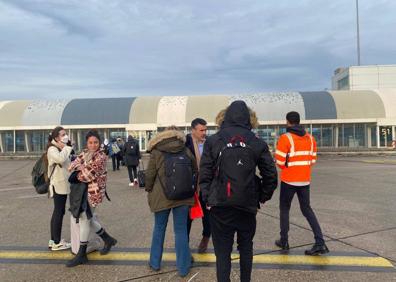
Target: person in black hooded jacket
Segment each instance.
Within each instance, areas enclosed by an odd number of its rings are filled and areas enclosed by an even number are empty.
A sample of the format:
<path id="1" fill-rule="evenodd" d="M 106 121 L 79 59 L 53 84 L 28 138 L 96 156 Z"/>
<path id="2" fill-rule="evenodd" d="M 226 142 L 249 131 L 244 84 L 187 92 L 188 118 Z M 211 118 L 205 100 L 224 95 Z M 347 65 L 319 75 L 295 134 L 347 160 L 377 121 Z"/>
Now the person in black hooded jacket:
<path id="1" fill-rule="evenodd" d="M 206 140 L 200 165 L 200 174 L 199 183 L 201 188 L 203 200 L 210 211 L 210 221 L 212 233 L 212 237 L 216 258 L 217 281 L 230 281 L 231 261 L 231 255 L 235 231 L 237 234 L 237 239 L 240 261 L 241 281 L 250 281 L 251 277 L 253 254 L 253 239 L 256 229 L 256 216 L 259 202 L 263 203 L 271 199 L 273 193 L 277 186 L 277 171 L 272 157 L 269 151 L 268 145 L 251 131 L 252 127 L 249 109 L 244 101 L 235 101 L 227 108 L 223 122 L 218 133 L 211 136 Z M 260 173 L 261 179 L 246 187 L 254 186 L 254 192 L 244 191 L 237 193 L 242 188 L 234 186 L 234 183 L 247 183 L 247 179 L 237 179 L 231 184 L 230 179 L 224 187 L 222 165 L 219 161 L 219 155 L 225 157 L 225 148 L 238 139 L 242 147 L 246 146 L 249 153 L 245 152 L 251 159 L 239 160 L 235 167 L 249 163 L 253 164 L 254 174 L 257 166 Z M 236 155 L 237 150 L 227 153 Z"/>

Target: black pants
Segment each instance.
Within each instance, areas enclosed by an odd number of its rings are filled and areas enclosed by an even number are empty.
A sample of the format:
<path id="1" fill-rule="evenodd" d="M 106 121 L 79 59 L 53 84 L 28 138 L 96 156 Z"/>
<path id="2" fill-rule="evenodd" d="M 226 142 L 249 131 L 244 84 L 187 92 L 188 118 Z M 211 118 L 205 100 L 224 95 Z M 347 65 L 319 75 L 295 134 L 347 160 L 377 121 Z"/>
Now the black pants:
<path id="1" fill-rule="evenodd" d="M 226 282 L 230 281 L 231 261 L 231 254 L 233 247 L 235 231 L 237 234 L 237 242 L 240 255 L 240 274 L 242 282 L 246 282 L 251 280 L 253 253 L 253 240 L 256 229 L 256 215 L 252 213 L 247 212 L 232 208 L 213 207 L 210 211 L 210 221 L 212 233 L 212 239 L 215 251 L 216 259 L 216 266 L 217 280 L 220 282 Z"/>
<path id="2" fill-rule="evenodd" d="M 280 200 L 280 230 L 281 240 L 285 242 L 288 240 L 289 222 L 289 213 L 292 201 L 295 193 L 297 193 L 301 211 L 304 216 L 307 220 L 314 234 L 315 238 L 315 242 L 318 244 L 324 244 L 322 232 L 320 226 L 316 217 L 310 205 L 310 186 L 294 186 L 283 182 L 281 183 Z"/>
<path id="3" fill-rule="evenodd" d="M 53 195 L 54 203 L 54 208 L 51 220 L 51 240 L 52 240 L 57 244 L 59 243 L 61 239 L 61 235 L 63 219 L 65 212 L 65 208 L 67 197 L 67 195 L 65 195 L 57 194 L 54 190 L 54 197 Z"/>
<path id="4" fill-rule="evenodd" d="M 209 212 L 206 208 L 206 204 L 203 202 L 201 194 L 200 194 L 199 198 L 201 206 L 202 207 L 204 216 L 202 218 L 202 225 L 203 227 L 202 236 L 206 237 L 210 237 L 211 235 L 211 229 L 210 225 Z M 187 226 L 188 238 L 190 235 L 191 228 L 192 224 L 192 221 L 189 215 L 188 214 Z"/>
<path id="5" fill-rule="evenodd" d="M 128 173 L 130 181 L 130 182 L 134 182 L 134 179 L 137 179 L 137 167 L 135 166 L 127 166 Z"/>
<path id="6" fill-rule="evenodd" d="M 119 170 L 120 164 L 120 160 L 116 154 L 114 154 L 110 157 L 112 158 L 112 163 L 113 171 L 117 170 L 115 169 Z"/>

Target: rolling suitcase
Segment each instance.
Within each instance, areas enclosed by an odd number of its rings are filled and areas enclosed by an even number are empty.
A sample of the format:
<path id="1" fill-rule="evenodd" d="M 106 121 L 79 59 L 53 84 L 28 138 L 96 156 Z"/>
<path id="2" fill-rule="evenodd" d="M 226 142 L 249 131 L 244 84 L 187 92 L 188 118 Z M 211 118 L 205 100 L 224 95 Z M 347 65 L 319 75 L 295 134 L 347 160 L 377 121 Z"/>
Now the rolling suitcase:
<path id="1" fill-rule="evenodd" d="M 78 223 L 76 223 L 76 219 L 72 216 L 71 217 L 70 225 L 71 235 L 71 250 L 73 254 L 77 254 L 80 246 L 80 228 Z M 100 249 L 103 243 L 102 244 L 102 240 L 92 229 L 91 232 L 89 236 L 89 241 L 87 249 L 87 253 L 90 253 L 96 251 Z"/>
<path id="2" fill-rule="evenodd" d="M 145 174 L 143 162 L 139 162 L 138 171 L 138 180 L 139 186 L 140 188 L 144 188 L 145 186 Z M 141 169 L 140 163 L 142 163 L 142 168 L 144 169 Z"/>

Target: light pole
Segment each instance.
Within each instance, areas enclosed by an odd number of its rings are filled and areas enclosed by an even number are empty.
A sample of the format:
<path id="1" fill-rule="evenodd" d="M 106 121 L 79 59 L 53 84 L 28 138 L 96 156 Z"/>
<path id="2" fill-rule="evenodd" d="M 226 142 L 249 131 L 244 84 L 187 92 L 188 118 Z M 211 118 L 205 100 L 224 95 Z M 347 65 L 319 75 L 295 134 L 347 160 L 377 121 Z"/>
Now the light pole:
<path id="1" fill-rule="evenodd" d="M 356 12 L 357 28 L 357 62 L 359 67 L 361 65 L 360 58 L 360 38 L 359 21 L 359 2 L 360 1 L 356 0 Z"/>

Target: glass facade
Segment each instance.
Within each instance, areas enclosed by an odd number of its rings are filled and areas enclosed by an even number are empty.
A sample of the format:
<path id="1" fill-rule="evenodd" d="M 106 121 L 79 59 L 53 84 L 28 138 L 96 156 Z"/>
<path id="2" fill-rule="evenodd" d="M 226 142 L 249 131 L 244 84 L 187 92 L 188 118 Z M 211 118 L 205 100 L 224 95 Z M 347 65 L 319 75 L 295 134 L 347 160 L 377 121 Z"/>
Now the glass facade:
<path id="1" fill-rule="evenodd" d="M 27 146 L 29 150 L 29 152 L 41 152 L 45 150 L 48 139 L 50 133 L 49 129 L 48 131 L 40 130 L 42 131 L 31 131 L 27 132 L 28 136 L 27 140 L 28 140 Z"/>
<path id="2" fill-rule="evenodd" d="M 3 153 L 7 153 L 14 152 L 14 131 L 2 131 L 1 134 L 2 147 L 2 151 Z"/>
<path id="3" fill-rule="evenodd" d="M 388 147 L 392 145 L 392 126 L 381 126 L 379 127 L 380 139 L 380 146 L 383 147 Z"/>
<path id="4" fill-rule="evenodd" d="M 392 136 L 394 131 L 394 126 L 378 126 L 373 123 L 369 124 L 359 123 L 349 123 L 347 124 L 312 124 L 304 125 L 307 132 L 312 132 L 317 142 L 318 148 L 376 148 L 379 143 L 379 147 L 390 147 L 396 136 Z M 50 130 L 10 130 L 6 131 L 0 131 L 1 153 L 19 153 L 23 152 L 40 153 L 44 151 L 46 147 L 48 135 Z M 155 131 L 150 130 L 144 131 L 132 131 L 128 132 L 123 128 L 100 129 L 98 130 L 103 142 L 105 138 L 110 139 L 120 137 L 126 140 L 128 134 L 132 134 L 135 138 L 139 139 L 141 150 L 146 151 L 148 142 L 162 129 Z M 271 150 L 274 150 L 277 141 L 280 135 L 286 133 L 286 126 L 280 125 L 262 125 L 254 132 L 268 144 Z M 66 129 L 77 152 L 82 150 L 86 144 L 85 137 L 89 129 Z M 219 130 L 215 127 L 209 127 L 207 132 L 208 136 L 215 134 Z M 188 132 L 188 128 L 183 128 L 179 129 Z"/>

